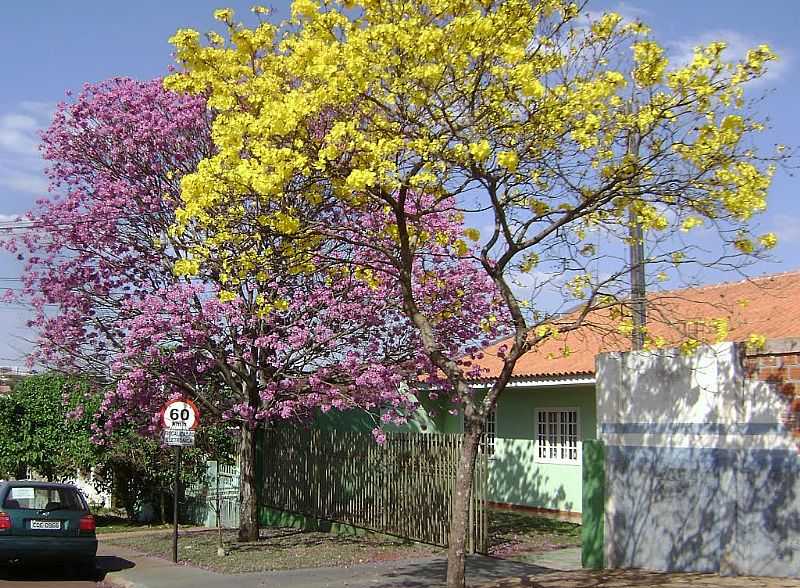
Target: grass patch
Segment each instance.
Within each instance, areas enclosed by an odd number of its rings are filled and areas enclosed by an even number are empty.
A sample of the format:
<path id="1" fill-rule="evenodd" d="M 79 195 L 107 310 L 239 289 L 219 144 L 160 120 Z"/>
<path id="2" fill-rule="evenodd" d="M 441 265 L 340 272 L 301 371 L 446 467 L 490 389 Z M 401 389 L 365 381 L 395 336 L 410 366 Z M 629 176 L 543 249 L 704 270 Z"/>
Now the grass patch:
<path id="1" fill-rule="evenodd" d="M 437 548 L 383 535 L 347 536 L 283 528 L 277 529 L 262 529 L 260 541 L 240 543 L 236 541 L 236 531 L 224 531 L 223 536 L 224 547 L 228 553 L 224 558 L 217 556 L 217 531 L 186 532 L 179 540 L 179 558 L 182 562 L 223 573 L 236 573 L 351 565 L 371 562 L 423 557 L 443 552 Z M 106 540 L 115 545 L 131 549 L 147 555 L 167 558 L 171 557 L 171 534 L 143 537 L 116 537 Z"/>
<path id="2" fill-rule="evenodd" d="M 488 514 L 489 522 L 489 551 L 491 555 L 513 559 L 515 555 L 521 554 L 545 552 L 568 547 L 577 547 L 581 545 L 581 525 L 512 511 L 490 510 Z"/>
<path id="3" fill-rule="evenodd" d="M 111 514 L 95 514 L 97 526 L 96 531 L 99 534 L 106 534 L 130 532 L 135 531 L 158 530 L 167 530 L 171 529 L 171 524 L 163 524 L 141 523 L 130 520 L 122 516 Z"/>

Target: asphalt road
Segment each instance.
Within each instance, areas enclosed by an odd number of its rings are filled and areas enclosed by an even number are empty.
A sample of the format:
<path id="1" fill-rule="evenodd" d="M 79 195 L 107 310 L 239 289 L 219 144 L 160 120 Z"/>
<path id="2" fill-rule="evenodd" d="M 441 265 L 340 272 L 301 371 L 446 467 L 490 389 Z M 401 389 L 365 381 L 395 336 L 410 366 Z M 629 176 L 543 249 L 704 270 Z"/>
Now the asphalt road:
<path id="1" fill-rule="evenodd" d="M 0 587 L 5 588 L 33 588 L 33 586 L 52 588 L 104 588 L 109 585 L 104 583 L 103 579 L 107 571 L 115 571 L 131 567 L 132 563 L 123 558 L 111 555 L 98 555 L 97 559 L 98 569 L 95 577 L 79 577 L 75 571 L 58 563 L 21 566 L 15 565 L 0 568 Z"/>

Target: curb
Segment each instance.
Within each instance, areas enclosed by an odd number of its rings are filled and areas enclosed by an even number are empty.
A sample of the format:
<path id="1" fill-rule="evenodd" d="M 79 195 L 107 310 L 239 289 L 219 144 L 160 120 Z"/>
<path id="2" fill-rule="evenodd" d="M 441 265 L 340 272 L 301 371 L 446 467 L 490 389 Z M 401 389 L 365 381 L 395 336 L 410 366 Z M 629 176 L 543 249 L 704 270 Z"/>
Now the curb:
<path id="1" fill-rule="evenodd" d="M 147 588 L 145 585 L 134 582 L 125 578 L 115 577 L 119 572 L 108 572 L 100 582 L 101 585 L 104 584 L 114 588 Z"/>

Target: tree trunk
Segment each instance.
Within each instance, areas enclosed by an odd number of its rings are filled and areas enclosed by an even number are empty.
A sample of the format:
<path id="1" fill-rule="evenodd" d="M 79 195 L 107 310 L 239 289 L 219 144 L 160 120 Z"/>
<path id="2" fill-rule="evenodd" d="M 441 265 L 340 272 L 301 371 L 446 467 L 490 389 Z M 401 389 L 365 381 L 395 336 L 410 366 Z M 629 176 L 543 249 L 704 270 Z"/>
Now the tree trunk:
<path id="1" fill-rule="evenodd" d="M 255 470 L 255 449 L 256 439 L 255 430 L 246 424 L 242 424 L 239 454 L 240 482 L 240 520 L 238 536 L 238 541 L 257 541 L 259 537 L 259 521 L 257 488 Z"/>
<path id="2" fill-rule="evenodd" d="M 468 529 L 472 484 L 478 447 L 480 439 L 480 422 L 465 418 L 465 430 L 453 498 L 453 502 L 448 545 L 447 588 L 465 588 L 465 560 L 467 537 L 467 532 L 472 530 Z"/>

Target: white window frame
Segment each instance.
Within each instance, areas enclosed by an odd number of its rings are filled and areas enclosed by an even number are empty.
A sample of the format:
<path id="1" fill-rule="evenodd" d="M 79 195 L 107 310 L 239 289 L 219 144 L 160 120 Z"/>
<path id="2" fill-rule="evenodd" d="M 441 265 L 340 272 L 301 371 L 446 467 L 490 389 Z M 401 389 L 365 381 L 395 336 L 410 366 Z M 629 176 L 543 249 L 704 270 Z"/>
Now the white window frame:
<path id="1" fill-rule="evenodd" d="M 484 429 L 481 438 L 481 446 L 487 456 L 491 457 L 495 456 L 497 436 L 497 411 L 496 407 L 487 413 L 487 415 L 484 420 Z"/>
<path id="2" fill-rule="evenodd" d="M 582 462 L 582 446 L 581 423 L 580 409 L 577 407 L 555 407 L 544 407 L 536 408 L 534 425 L 535 429 L 534 458 L 536 463 L 557 464 L 579 466 Z M 540 431 L 541 413 L 559 413 L 559 418 L 555 424 L 559 441 L 555 444 L 556 456 L 552 456 L 550 451 L 546 451 L 546 456 L 540 456 L 540 448 L 547 450 L 551 446 L 547 444 L 542 448 Z M 562 412 L 574 412 L 576 416 L 576 432 L 575 436 L 576 440 L 576 455 L 575 459 L 570 459 L 563 456 L 565 450 L 569 450 L 568 446 L 564 445 L 561 439 L 562 434 L 562 423 L 560 419 Z M 545 431 L 545 436 L 548 436 Z"/>

